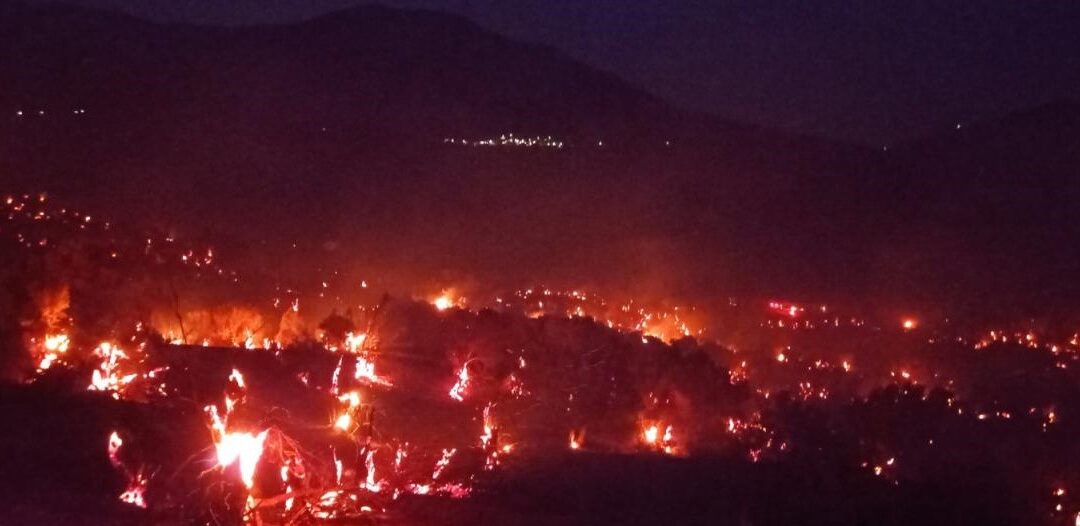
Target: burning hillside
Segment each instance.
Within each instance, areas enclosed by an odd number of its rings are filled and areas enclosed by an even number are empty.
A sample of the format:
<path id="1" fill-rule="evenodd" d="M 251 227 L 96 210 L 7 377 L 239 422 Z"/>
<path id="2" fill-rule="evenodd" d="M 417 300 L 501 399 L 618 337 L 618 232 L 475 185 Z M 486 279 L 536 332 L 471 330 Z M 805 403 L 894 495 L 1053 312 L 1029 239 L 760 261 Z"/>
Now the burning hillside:
<path id="1" fill-rule="evenodd" d="M 24 522 L 269 524 L 502 523 L 688 522 L 706 516 L 727 523 L 901 523 L 913 521 L 1067 524 L 1080 517 L 1076 407 L 1080 345 L 1075 320 L 980 327 L 926 314 L 870 315 L 819 303 L 731 298 L 722 306 L 608 297 L 596 291 L 534 287 L 498 293 L 451 283 L 423 292 L 375 291 L 376 277 L 356 281 L 357 295 L 327 309 L 328 282 L 318 278 L 310 289 L 254 278 L 228 265 L 228 251 L 162 234 L 136 230 L 57 205 L 44 194 L 6 197 L 0 238 L 11 263 L 5 270 L 2 334 L 5 378 L 0 414 L 12 424 L 0 437 L 7 456 L 2 501 Z"/>

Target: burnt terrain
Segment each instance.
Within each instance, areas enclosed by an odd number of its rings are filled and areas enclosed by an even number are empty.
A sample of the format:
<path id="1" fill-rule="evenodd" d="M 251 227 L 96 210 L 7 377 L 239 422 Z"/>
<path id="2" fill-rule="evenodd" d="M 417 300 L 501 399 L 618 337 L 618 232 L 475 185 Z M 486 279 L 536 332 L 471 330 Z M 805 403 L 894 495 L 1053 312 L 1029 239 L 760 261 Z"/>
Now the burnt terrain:
<path id="1" fill-rule="evenodd" d="M 1073 216 L 1080 197 L 1080 106 L 1067 100 L 973 123 L 883 149 L 828 141 L 689 112 L 547 47 L 515 42 L 452 15 L 371 6 L 288 25 L 226 28 L 158 24 L 102 11 L 0 3 L 0 392 L 0 504 L 4 523 L 33 524 L 1073 524 L 1080 516 L 1077 437 L 1080 336 L 1080 227 Z"/>

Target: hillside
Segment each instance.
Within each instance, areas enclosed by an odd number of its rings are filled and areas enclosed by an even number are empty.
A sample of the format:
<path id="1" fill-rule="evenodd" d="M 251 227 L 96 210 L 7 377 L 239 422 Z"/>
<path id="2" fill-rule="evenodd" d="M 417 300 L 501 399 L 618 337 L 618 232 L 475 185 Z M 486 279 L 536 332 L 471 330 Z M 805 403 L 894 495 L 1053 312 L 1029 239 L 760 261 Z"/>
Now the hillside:
<path id="1" fill-rule="evenodd" d="M 425 277 L 510 284 L 537 280 L 717 297 L 737 293 L 839 298 L 862 294 L 903 305 L 959 302 L 988 284 L 1024 306 L 1043 305 L 1050 296 L 1074 297 L 1077 291 L 1059 285 L 1071 274 L 1069 206 L 1076 201 L 1076 133 L 1068 109 L 1051 108 L 1003 121 L 968 125 L 943 136 L 877 152 L 681 111 L 611 75 L 569 59 L 551 48 L 513 42 L 454 15 L 371 6 L 343 11 L 293 25 L 221 28 L 155 24 L 111 13 L 67 7 L 29 8 L 7 3 L 0 13 L 0 74 L 7 88 L 0 96 L 1 168 L 9 174 L 13 190 L 48 191 L 129 218 L 195 234 L 211 233 L 254 261 L 268 253 L 273 273 L 314 263 L 325 269 L 363 265 L 376 271 L 409 271 Z M 511 133 L 562 147 L 480 144 Z M 958 213 L 958 201 L 976 205 Z M 1024 182 L 1042 172 L 1037 185 Z M 1042 266 L 1049 253 L 1062 255 Z"/>

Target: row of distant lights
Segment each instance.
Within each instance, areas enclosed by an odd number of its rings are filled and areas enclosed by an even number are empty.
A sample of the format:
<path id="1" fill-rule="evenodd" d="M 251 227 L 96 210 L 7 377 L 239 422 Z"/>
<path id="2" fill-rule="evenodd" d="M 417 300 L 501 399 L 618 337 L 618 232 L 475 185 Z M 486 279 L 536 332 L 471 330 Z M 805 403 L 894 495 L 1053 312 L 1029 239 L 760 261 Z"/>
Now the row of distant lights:
<path id="1" fill-rule="evenodd" d="M 458 144 L 468 146 L 503 146 L 544 147 L 562 149 L 567 145 L 563 141 L 554 139 L 550 136 L 542 137 L 538 136 L 534 137 L 515 137 L 513 133 L 501 135 L 499 138 L 488 138 L 476 140 L 449 138 L 443 138 L 443 144 Z M 596 147 L 603 147 L 604 143 L 601 139 L 596 142 Z M 664 140 L 665 146 L 671 146 L 671 140 Z"/>
<path id="2" fill-rule="evenodd" d="M 564 142 L 555 139 L 551 136 L 521 137 L 510 133 L 501 135 L 497 138 L 488 138 L 471 141 L 467 139 L 444 138 L 444 143 L 453 144 L 458 144 L 470 146 L 508 146 L 531 147 L 544 147 L 560 149 L 564 147 Z"/>
<path id="3" fill-rule="evenodd" d="M 47 114 L 45 110 L 38 110 L 35 112 L 31 112 L 20 110 L 15 110 L 15 116 L 17 117 L 30 116 L 35 114 L 39 116 L 43 116 Z M 86 113 L 86 110 L 82 108 L 79 108 L 72 110 L 72 114 L 78 115 L 82 115 Z"/>

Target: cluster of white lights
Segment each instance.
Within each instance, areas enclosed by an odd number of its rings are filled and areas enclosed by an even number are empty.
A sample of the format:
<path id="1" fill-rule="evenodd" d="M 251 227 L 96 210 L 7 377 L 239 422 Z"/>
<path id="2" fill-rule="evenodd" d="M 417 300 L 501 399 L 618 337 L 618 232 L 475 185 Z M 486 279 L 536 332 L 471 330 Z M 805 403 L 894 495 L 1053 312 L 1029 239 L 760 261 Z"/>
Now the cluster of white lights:
<path id="1" fill-rule="evenodd" d="M 16 110 L 14 113 L 16 117 L 33 116 L 31 115 L 45 116 L 46 112 L 43 108 L 35 111 Z M 77 115 L 82 115 L 86 113 L 86 110 L 82 108 L 76 108 L 72 110 L 71 109 L 71 113 Z"/>
<path id="2" fill-rule="evenodd" d="M 501 135 L 496 138 L 485 138 L 473 140 L 468 139 L 444 138 L 443 142 L 447 144 L 457 144 L 467 146 L 503 146 L 526 147 L 541 147 L 562 149 L 565 146 L 565 142 L 556 139 L 551 136 L 520 137 L 510 133 Z"/>

